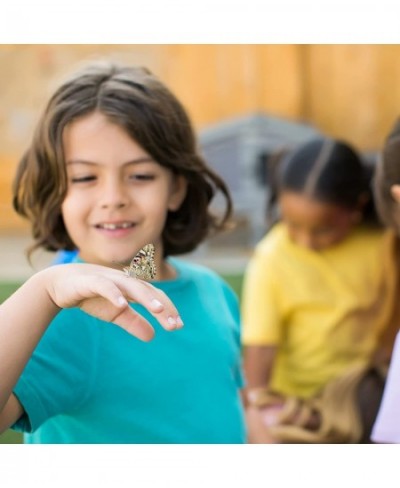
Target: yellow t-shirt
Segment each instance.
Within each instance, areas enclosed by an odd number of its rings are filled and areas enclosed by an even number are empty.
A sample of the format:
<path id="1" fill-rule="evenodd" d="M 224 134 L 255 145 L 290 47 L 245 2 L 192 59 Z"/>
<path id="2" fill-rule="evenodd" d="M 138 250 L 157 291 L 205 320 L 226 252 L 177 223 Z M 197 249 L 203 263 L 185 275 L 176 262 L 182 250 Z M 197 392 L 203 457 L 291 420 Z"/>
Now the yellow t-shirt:
<path id="1" fill-rule="evenodd" d="M 393 251 L 394 237 L 392 231 L 358 227 L 343 241 L 336 245 L 317 252 L 299 246 L 290 241 L 285 224 L 279 223 L 260 241 L 245 273 L 242 303 L 243 331 L 243 342 L 245 346 L 278 346 L 278 351 L 272 374 L 271 387 L 283 393 L 307 397 L 315 393 L 331 379 L 345 371 L 350 366 L 366 362 L 374 351 L 381 333 L 391 316 L 395 287 L 396 276 Z"/>

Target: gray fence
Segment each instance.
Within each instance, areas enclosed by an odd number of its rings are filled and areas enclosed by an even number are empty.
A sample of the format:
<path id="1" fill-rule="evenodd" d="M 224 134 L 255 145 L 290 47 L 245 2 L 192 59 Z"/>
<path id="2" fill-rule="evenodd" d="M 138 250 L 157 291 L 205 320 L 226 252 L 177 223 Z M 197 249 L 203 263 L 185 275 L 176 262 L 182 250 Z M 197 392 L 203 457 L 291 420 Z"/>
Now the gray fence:
<path id="1" fill-rule="evenodd" d="M 308 125 L 289 121 L 263 114 L 253 114 L 248 116 L 230 120 L 207 128 L 199 134 L 200 145 L 202 153 L 213 169 L 224 178 L 232 194 L 237 225 L 235 230 L 212 239 L 201 250 L 221 247 L 252 248 L 266 231 L 265 220 L 265 211 L 268 186 L 265 177 L 265 163 L 268 157 L 284 147 L 289 147 L 297 145 L 319 134 L 316 129 Z M 217 209 L 221 203 L 216 199 L 214 205 Z"/>

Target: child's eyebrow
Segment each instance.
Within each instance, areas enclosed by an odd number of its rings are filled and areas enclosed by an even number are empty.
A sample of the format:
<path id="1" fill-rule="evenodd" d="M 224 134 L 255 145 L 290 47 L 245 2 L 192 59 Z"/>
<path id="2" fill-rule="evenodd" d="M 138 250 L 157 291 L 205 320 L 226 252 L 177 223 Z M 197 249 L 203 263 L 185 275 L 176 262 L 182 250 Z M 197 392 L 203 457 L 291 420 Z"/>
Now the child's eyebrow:
<path id="1" fill-rule="evenodd" d="M 81 164 L 95 166 L 99 166 L 103 165 L 100 163 L 88 160 L 80 159 L 73 159 L 66 162 L 67 167 L 68 165 Z M 128 161 L 122 164 L 122 166 L 125 166 L 133 164 L 137 164 L 145 162 L 155 162 L 153 158 L 150 156 L 144 156 L 139 158 Z"/>

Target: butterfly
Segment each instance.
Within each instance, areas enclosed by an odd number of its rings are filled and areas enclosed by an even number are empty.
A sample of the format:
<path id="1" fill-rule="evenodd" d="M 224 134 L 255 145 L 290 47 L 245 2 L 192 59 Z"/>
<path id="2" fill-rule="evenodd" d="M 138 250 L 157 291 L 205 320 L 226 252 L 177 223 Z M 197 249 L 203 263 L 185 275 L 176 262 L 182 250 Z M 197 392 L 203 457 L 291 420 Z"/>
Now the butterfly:
<path id="1" fill-rule="evenodd" d="M 144 246 L 133 258 L 129 266 L 122 269 L 128 277 L 133 277 L 146 280 L 154 279 L 156 275 L 156 267 L 154 259 L 155 253 L 155 249 L 154 245 L 150 243 Z"/>

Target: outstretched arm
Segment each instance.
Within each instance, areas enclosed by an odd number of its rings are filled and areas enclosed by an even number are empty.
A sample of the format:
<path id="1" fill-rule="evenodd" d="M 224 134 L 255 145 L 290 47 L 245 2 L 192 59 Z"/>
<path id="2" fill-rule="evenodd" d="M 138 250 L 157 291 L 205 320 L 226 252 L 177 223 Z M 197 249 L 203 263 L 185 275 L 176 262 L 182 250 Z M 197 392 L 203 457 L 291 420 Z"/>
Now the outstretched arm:
<path id="1" fill-rule="evenodd" d="M 35 274 L 0 306 L 0 432 L 4 430 L 12 423 L 18 419 L 17 412 L 18 403 L 11 393 L 32 353 L 51 321 L 62 308 L 77 307 L 88 313 L 106 321 L 113 322 L 141 340 L 148 341 L 153 338 L 154 330 L 148 321 L 138 314 L 128 305 L 128 301 L 133 301 L 141 304 L 168 330 L 179 328 L 183 325 L 175 307 L 165 294 L 148 283 L 140 280 L 128 278 L 120 271 L 96 265 L 84 264 L 65 264 L 48 268 Z"/>

